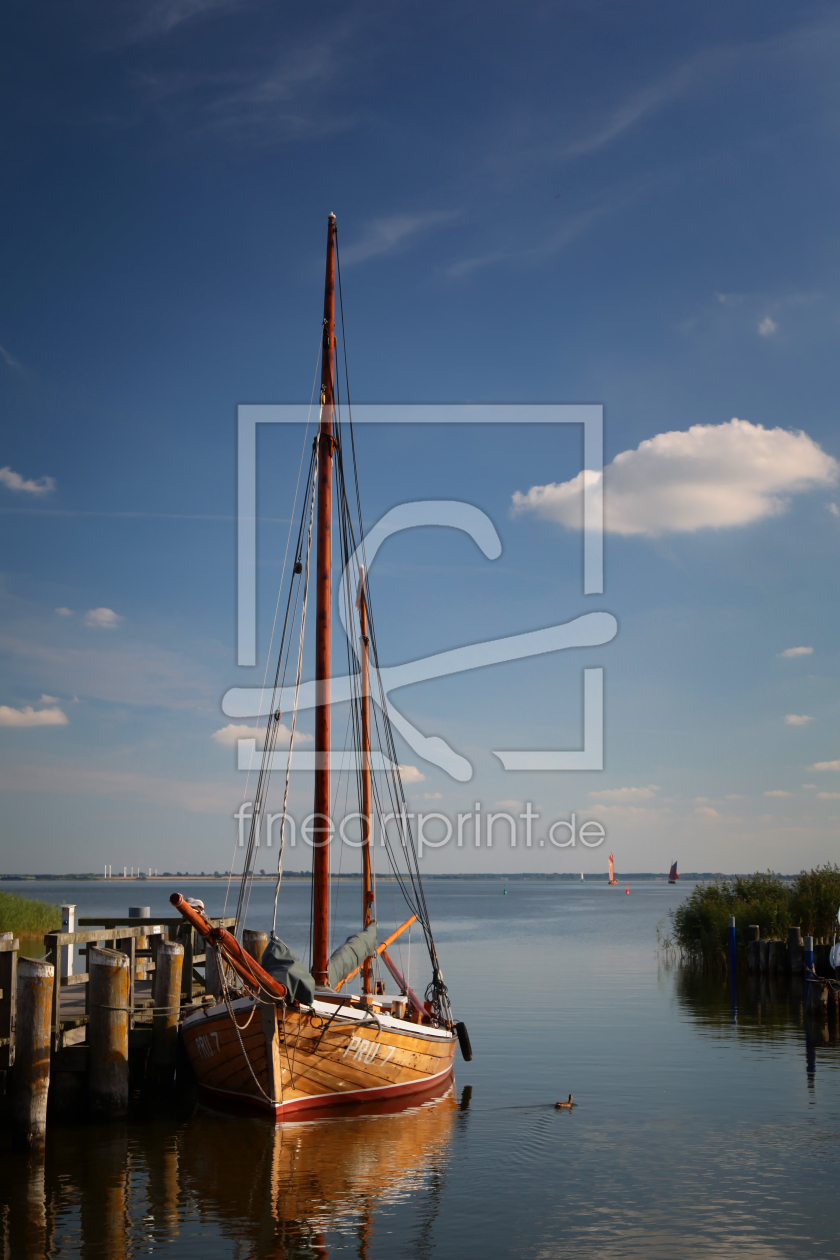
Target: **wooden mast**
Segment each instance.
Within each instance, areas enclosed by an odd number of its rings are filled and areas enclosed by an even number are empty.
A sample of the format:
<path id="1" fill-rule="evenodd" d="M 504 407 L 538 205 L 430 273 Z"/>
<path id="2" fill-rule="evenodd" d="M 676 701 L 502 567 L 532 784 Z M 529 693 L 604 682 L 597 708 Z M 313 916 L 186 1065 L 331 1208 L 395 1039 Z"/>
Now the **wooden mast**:
<path id="1" fill-rule="evenodd" d="M 330 738 L 329 682 L 330 672 L 331 552 L 331 530 L 334 382 L 333 374 L 335 297 L 334 284 L 335 216 L 330 214 L 328 228 L 321 363 L 320 417 L 318 437 L 317 491 L 316 648 L 315 675 L 316 685 L 315 744 L 316 762 L 314 792 L 312 973 L 317 986 L 326 986 L 329 949 L 329 846 L 331 837 L 329 752 Z"/>
<path id="2" fill-rule="evenodd" d="M 374 897 L 372 886 L 371 841 L 370 768 L 369 684 L 369 642 L 367 627 L 365 572 L 363 567 L 360 574 L 357 602 L 360 622 L 361 704 L 362 803 L 361 813 L 363 878 L 362 879 L 362 927 L 367 928 L 372 921 Z M 362 967 L 363 993 L 371 993 L 371 959 L 366 959 Z"/>

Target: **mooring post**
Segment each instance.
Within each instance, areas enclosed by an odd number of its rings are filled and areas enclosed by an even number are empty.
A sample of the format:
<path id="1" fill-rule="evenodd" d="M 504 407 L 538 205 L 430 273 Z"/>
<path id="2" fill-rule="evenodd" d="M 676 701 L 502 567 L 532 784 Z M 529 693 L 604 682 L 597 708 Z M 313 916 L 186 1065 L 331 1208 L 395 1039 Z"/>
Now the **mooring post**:
<path id="1" fill-rule="evenodd" d="M 0 1069 L 13 1067 L 14 1059 L 16 1008 L 16 982 L 19 941 L 12 932 L 0 933 Z"/>
<path id="2" fill-rule="evenodd" d="M 221 996 L 222 988 L 222 978 L 219 973 L 218 957 L 211 943 L 207 940 L 205 950 L 205 992 L 217 999 Z"/>
<path id="3" fill-rule="evenodd" d="M 268 944 L 268 936 L 265 932 L 253 929 L 243 929 L 242 942 L 243 947 L 257 962 L 261 962 L 262 956 Z"/>
<path id="4" fill-rule="evenodd" d="M 158 948 L 156 959 L 156 994 L 153 1021 L 152 1050 L 152 1072 L 156 1083 L 167 1088 L 173 1084 L 177 1057 L 178 1028 L 180 1013 L 184 946 L 178 942 L 163 941 Z"/>
<path id="5" fill-rule="evenodd" d="M 734 916 L 729 916 L 729 960 L 730 974 L 734 976 L 736 968 L 736 924 Z"/>
<path id="6" fill-rule="evenodd" d="M 75 946 L 73 942 L 60 946 L 60 977 L 68 977 L 74 975 L 74 962 Z M 61 933 L 73 933 L 75 929 L 75 904 L 63 904 L 61 908 Z"/>
<path id="7" fill-rule="evenodd" d="M 790 975 L 798 976 L 802 971 L 803 944 L 800 925 L 788 927 L 787 958 L 787 970 Z"/>
<path id="8" fill-rule="evenodd" d="M 45 1143 L 47 1100 L 49 1090 L 51 1015 L 53 986 L 56 980 L 53 964 L 27 958 L 18 961 L 17 972 L 16 1032 L 14 1079 L 12 1099 L 12 1122 L 15 1145 L 20 1148 L 42 1148 Z"/>
<path id="9" fill-rule="evenodd" d="M 760 972 L 760 925 L 749 925 L 748 930 L 748 954 L 749 974 L 754 975 Z"/>
<path id="10" fill-rule="evenodd" d="M 128 915 L 130 919 L 142 919 L 146 920 L 150 919 L 151 910 L 149 906 L 129 906 Z M 135 980 L 145 981 L 147 969 L 145 959 L 135 960 Z M 135 939 L 135 950 L 145 950 L 149 948 L 148 941 L 148 936 L 141 936 Z"/>
<path id="11" fill-rule="evenodd" d="M 93 1113 L 104 1118 L 116 1118 L 126 1115 L 128 1103 L 128 1038 L 129 1026 L 130 958 L 120 951 L 91 945 L 88 955 L 89 1004 L 87 1087 L 89 1105 Z"/>
<path id="12" fill-rule="evenodd" d="M 813 971 L 814 964 L 813 943 L 813 937 L 810 935 L 805 935 L 803 945 L 803 968 L 806 978 L 809 973 Z"/>
<path id="13" fill-rule="evenodd" d="M 822 979 L 811 979 L 808 985 L 807 1011 L 810 1015 L 825 1018 L 827 1014 L 828 998 L 828 985 Z"/>

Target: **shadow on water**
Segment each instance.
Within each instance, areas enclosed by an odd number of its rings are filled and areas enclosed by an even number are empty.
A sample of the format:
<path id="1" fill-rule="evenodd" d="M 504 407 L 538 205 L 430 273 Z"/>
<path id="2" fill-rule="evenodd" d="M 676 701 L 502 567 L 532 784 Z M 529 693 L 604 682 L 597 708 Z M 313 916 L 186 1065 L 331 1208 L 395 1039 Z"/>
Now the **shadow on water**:
<path id="1" fill-rule="evenodd" d="M 107 1127 L 53 1128 L 44 1159 L 0 1153 L 0 1257 L 19 1258 L 74 1256 L 119 1260 L 145 1252 L 183 1257 L 217 1255 L 222 1238 L 229 1242 L 223 1253 L 238 1257 L 319 1258 L 332 1254 L 338 1240 L 342 1250 L 366 1259 L 376 1223 L 410 1205 L 413 1255 L 432 1254 L 431 1234 L 453 1134 L 470 1102 L 466 1088 L 459 1104 L 452 1086 L 444 1095 L 402 1111 L 278 1125 L 259 1119 L 234 1118 L 199 1107 L 187 1123 L 159 1120 Z"/>

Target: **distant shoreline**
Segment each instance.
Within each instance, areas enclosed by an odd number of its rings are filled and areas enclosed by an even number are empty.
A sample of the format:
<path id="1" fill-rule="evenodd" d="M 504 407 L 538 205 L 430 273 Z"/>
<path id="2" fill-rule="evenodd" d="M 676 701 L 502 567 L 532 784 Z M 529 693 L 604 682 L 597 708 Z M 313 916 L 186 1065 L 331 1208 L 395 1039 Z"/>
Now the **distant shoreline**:
<path id="1" fill-rule="evenodd" d="M 211 875 L 186 872 L 156 875 L 110 876 L 89 872 L 85 873 L 45 874 L 0 874 L 0 882 L 71 881 L 135 884 L 169 883 L 179 880 L 214 883 L 241 879 L 241 873 Z M 536 882 L 607 883 L 607 873 L 590 873 L 582 881 L 579 873 L 536 872 L 490 873 L 465 873 L 449 874 L 420 872 L 424 881 L 479 881 Z M 744 877 L 746 873 L 707 872 L 681 872 L 678 881 L 730 879 Z M 616 871 L 616 882 L 642 880 L 667 882 L 668 872 L 622 872 Z M 307 882 L 311 881 L 311 871 L 291 871 L 283 873 L 283 879 Z M 356 874 L 333 874 L 330 878 L 357 882 L 361 875 Z M 274 883 L 277 874 L 256 875 L 253 882 Z M 377 875 L 377 881 L 393 881 L 393 875 Z M 778 879 L 795 879 L 796 875 L 776 873 Z"/>

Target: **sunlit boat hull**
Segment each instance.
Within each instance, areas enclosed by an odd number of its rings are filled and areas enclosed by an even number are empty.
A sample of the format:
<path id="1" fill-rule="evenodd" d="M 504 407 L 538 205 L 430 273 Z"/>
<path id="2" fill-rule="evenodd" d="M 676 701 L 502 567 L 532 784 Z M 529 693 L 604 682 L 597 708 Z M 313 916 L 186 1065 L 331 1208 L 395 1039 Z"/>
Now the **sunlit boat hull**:
<path id="1" fill-rule="evenodd" d="M 457 1037 L 447 1030 L 412 1024 L 378 1012 L 373 1016 L 356 1006 L 341 1007 L 316 1001 L 312 1010 L 264 1007 L 248 996 L 231 1003 L 238 1031 L 225 1004 L 188 1016 L 183 1025 L 184 1046 L 202 1091 L 209 1097 L 283 1117 L 424 1094 L 445 1083 L 452 1074 Z"/>

